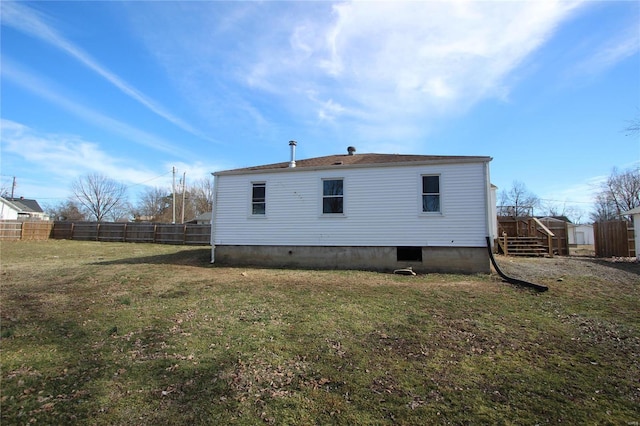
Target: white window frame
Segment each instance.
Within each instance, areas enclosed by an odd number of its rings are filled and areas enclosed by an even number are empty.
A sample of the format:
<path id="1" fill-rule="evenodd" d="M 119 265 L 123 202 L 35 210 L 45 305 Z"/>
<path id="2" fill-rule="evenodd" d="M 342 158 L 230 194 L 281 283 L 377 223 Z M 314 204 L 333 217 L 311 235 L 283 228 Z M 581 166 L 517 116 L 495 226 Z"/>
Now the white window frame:
<path id="1" fill-rule="evenodd" d="M 249 207 L 249 216 L 252 218 L 265 218 L 267 214 L 267 185 L 266 181 L 252 181 L 250 186 Z M 258 187 L 261 184 L 265 191 L 263 203 L 264 205 L 264 213 L 254 213 L 254 204 L 261 203 L 254 201 L 254 188 Z"/>
<path id="2" fill-rule="evenodd" d="M 320 179 L 319 188 L 320 197 L 319 198 L 319 213 L 321 217 L 329 218 L 332 217 L 346 217 L 346 179 L 343 177 L 324 177 Z M 324 181 L 334 181 L 336 180 L 342 181 L 342 195 L 340 196 L 342 199 L 342 212 L 338 213 L 324 213 L 324 202 L 325 198 L 338 198 L 336 197 L 325 197 L 324 190 Z"/>
<path id="3" fill-rule="evenodd" d="M 419 210 L 421 215 L 433 216 L 436 215 L 443 215 L 442 190 L 442 175 L 439 173 L 425 173 L 419 175 Z M 423 182 L 425 177 L 438 177 L 438 193 L 428 193 L 424 192 L 424 187 Z M 423 201 L 425 195 L 438 195 L 438 211 L 425 211 Z"/>

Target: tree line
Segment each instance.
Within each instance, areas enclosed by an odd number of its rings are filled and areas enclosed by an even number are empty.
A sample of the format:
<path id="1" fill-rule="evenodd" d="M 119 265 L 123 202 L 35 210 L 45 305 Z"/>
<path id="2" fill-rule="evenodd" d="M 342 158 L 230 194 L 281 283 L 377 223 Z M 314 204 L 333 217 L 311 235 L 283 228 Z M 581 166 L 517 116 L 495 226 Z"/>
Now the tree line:
<path id="1" fill-rule="evenodd" d="M 134 203 L 129 201 L 129 188 L 125 185 L 104 175 L 95 173 L 78 178 L 71 185 L 71 196 L 66 200 L 54 205 L 47 206 L 46 211 L 53 220 L 76 221 L 143 221 L 169 223 L 181 223 L 192 220 L 204 213 L 211 211 L 213 199 L 213 179 L 199 179 L 188 185 L 182 183 L 175 188 L 175 195 L 172 188 L 152 187 L 143 190 Z"/>
<path id="2" fill-rule="evenodd" d="M 611 174 L 604 181 L 594 188 L 593 208 L 588 217 L 588 222 L 600 222 L 621 219 L 621 213 L 640 206 L 640 165 L 624 170 L 613 168 Z M 584 211 L 577 207 L 552 201 L 544 201 L 527 189 L 526 185 L 519 181 L 514 181 L 511 188 L 498 192 L 498 216 L 505 216 L 519 217 L 528 216 L 564 216 L 568 218 L 574 223 L 585 223 Z"/>

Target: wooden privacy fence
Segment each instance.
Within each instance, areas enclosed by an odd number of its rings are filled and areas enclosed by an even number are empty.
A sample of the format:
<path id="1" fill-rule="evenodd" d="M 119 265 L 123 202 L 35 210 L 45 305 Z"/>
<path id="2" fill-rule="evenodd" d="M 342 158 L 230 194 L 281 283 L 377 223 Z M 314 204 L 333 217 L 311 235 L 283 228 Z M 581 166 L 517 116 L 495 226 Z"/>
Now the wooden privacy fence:
<path id="1" fill-rule="evenodd" d="M 210 245 L 211 225 L 205 224 L 180 224 L 146 223 L 82 222 L 54 222 L 50 238 L 91 241 L 118 242 L 135 242 L 169 244 L 204 245 Z"/>
<path id="2" fill-rule="evenodd" d="M 0 240 L 45 240 L 49 238 L 53 224 L 52 222 L 46 221 L 0 221 Z"/>
<path id="3" fill-rule="evenodd" d="M 594 223 L 594 234 L 595 252 L 597 257 L 632 257 L 636 256 L 636 250 L 634 238 L 634 232 L 633 223 L 625 220 L 615 220 L 617 221 L 598 222 Z"/>

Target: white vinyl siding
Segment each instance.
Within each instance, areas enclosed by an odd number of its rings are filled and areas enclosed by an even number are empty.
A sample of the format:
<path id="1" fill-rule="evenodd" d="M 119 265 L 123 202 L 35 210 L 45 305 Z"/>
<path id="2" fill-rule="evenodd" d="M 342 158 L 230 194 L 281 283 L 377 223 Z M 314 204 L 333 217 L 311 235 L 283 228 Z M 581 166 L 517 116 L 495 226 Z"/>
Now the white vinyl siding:
<path id="1" fill-rule="evenodd" d="M 358 168 L 341 168 L 339 176 L 343 179 L 346 209 L 349 213 L 339 220 L 326 220 L 322 214 L 322 186 L 319 182 L 325 179 L 336 179 L 336 170 L 308 170 L 300 169 L 258 174 L 216 176 L 217 192 L 212 242 L 216 245 L 296 245 L 319 246 L 413 246 L 484 247 L 487 230 L 485 181 L 483 163 L 477 163 Z M 246 206 L 247 190 L 252 182 L 265 182 L 268 188 L 268 215 L 265 220 L 253 221 L 241 213 Z M 422 176 L 439 175 L 440 214 L 422 214 Z"/>

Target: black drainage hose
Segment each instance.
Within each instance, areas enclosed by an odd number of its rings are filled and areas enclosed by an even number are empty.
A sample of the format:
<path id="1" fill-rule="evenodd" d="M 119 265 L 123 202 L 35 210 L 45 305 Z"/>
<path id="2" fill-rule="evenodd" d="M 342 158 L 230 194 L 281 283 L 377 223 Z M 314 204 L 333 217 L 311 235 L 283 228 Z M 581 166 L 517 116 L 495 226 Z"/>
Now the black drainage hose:
<path id="1" fill-rule="evenodd" d="M 541 285 L 509 277 L 501 271 L 493 255 L 489 236 L 486 237 L 487 247 L 490 258 L 495 270 L 506 282 L 516 285 L 528 287 L 533 289 L 539 292 L 544 292 L 548 290 L 548 287 Z"/>

